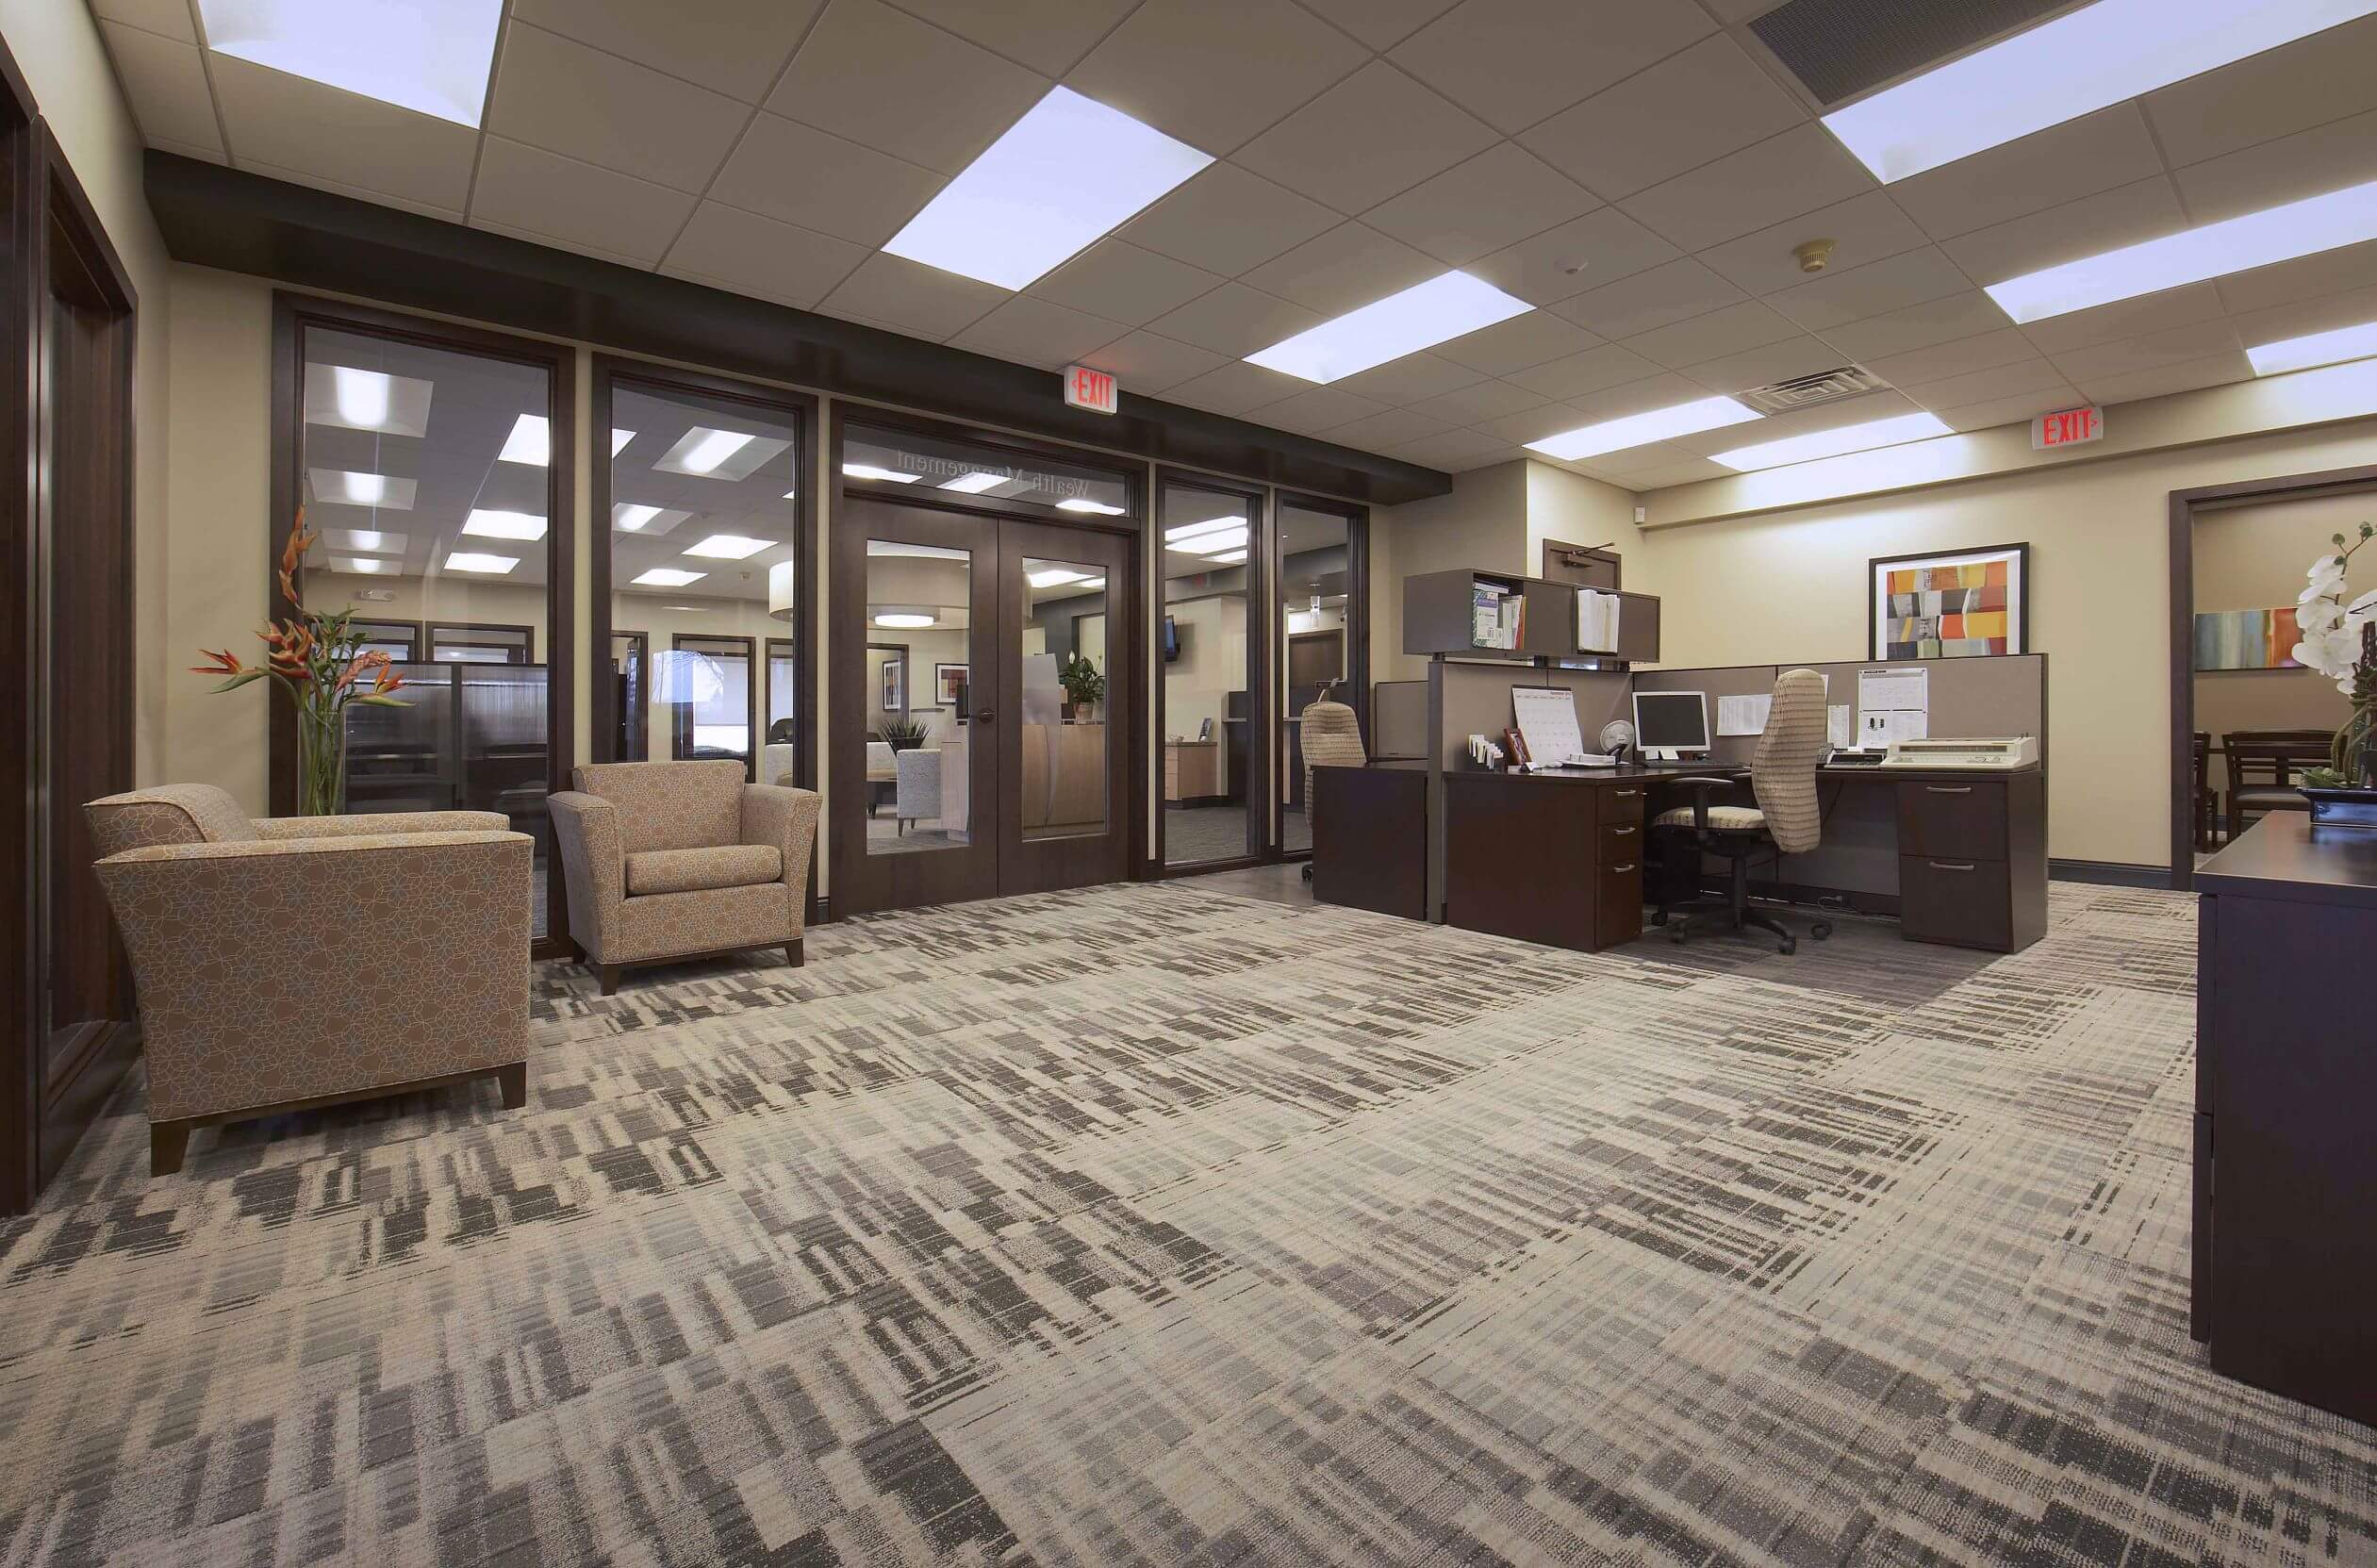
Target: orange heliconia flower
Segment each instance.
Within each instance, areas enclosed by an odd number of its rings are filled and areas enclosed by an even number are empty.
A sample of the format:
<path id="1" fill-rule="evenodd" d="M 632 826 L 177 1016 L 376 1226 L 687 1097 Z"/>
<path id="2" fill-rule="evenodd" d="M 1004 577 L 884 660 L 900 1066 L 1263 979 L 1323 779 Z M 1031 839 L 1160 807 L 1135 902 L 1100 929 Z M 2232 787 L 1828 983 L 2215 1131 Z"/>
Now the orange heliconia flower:
<path id="1" fill-rule="evenodd" d="M 364 652 L 352 660 L 336 681 L 337 689 L 346 689 L 368 671 L 387 666 L 390 659 L 384 651 Z"/>
<path id="2" fill-rule="evenodd" d="M 190 667 L 190 673 L 238 675 L 247 672 L 245 668 L 228 650 L 221 652 L 202 650 L 202 657 L 210 662 L 197 667 Z"/>
<path id="3" fill-rule="evenodd" d="M 283 595 L 293 605 L 300 604 L 293 576 L 303 556 L 319 536 L 308 533 L 301 507 L 283 552 L 278 571 L 278 580 Z"/>

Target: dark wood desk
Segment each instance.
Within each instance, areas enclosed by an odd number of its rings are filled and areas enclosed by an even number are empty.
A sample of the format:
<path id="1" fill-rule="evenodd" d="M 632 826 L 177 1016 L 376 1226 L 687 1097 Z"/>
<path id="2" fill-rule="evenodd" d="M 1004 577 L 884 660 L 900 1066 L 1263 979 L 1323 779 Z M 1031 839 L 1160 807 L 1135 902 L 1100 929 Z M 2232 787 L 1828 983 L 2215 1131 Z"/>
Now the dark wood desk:
<path id="1" fill-rule="evenodd" d="M 2370 1128 L 2377 1102 L 2377 1059 L 2369 1015 L 2370 954 L 2377 953 L 2377 831 L 2313 826 L 2303 816 L 2269 814 L 2199 868 L 2192 1327 L 2216 1371 L 2362 1422 L 2377 1420 L 2377 1140 Z"/>
<path id="2" fill-rule="evenodd" d="M 1418 919 L 1426 919 L 1427 763 L 1391 759 L 1359 767 L 1316 766 L 1313 769 L 1313 894 L 1316 900 Z"/>

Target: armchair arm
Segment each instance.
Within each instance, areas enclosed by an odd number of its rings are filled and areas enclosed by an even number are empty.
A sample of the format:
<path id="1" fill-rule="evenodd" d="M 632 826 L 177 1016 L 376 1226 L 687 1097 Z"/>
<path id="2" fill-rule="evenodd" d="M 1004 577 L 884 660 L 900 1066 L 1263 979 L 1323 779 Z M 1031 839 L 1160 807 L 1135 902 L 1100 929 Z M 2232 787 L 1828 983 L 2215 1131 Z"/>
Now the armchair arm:
<path id="1" fill-rule="evenodd" d="M 792 930 L 797 938 L 804 928 L 806 884 L 821 799 L 817 792 L 778 785 L 750 784 L 743 785 L 740 838 L 745 844 L 776 846 L 782 857 L 784 882 L 790 892 Z"/>
<path id="2" fill-rule="evenodd" d="M 624 854 L 617 807 L 605 798 L 575 790 L 554 792 L 546 797 L 555 845 L 563 863 L 570 936 L 590 962 L 601 962 L 601 955 L 618 943 L 624 893 Z"/>
<path id="3" fill-rule="evenodd" d="M 510 818 L 498 812 L 454 810 L 266 818 L 255 819 L 255 825 L 266 841 L 352 836 L 391 836 L 436 833 L 510 831 Z"/>

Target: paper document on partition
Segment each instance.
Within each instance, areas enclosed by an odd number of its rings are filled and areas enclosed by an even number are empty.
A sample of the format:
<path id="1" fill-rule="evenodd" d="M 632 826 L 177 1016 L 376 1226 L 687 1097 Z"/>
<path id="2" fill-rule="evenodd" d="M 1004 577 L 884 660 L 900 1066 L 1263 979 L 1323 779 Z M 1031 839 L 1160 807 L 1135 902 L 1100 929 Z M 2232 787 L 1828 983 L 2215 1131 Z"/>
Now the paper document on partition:
<path id="1" fill-rule="evenodd" d="M 1836 750 L 1849 749 L 1856 743 L 1851 705 L 1846 704 L 1827 705 L 1827 745 Z"/>
<path id="2" fill-rule="evenodd" d="M 1566 766 L 1585 752 L 1571 690 L 1563 687 L 1512 686 L 1512 701 L 1515 723 L 1536 767 Z"/>
<path id="3" fill-rule="evenodd" d="M 1886 747 L 1896 741 L 1926 738 L 1928 731 L 1928 669 L 1919 666 L 1861 669 L 1858 675 L 1857 745 L 1865 748 Z"/>
<path id="4" fill-rule="evenodd" d="M 1755 736 L 1762 734 L 1768 721 L 1772 700 L 1771 694 L 1718 696 L 1717 736 Z"/>
<path id="5" fill-rule="evenodd" d="M 1587 587 L 1577 589 L 1577 648 L 1579 652 L 1615 653 L 1619 645 L 1622 601 L 1617 594 Z"/>

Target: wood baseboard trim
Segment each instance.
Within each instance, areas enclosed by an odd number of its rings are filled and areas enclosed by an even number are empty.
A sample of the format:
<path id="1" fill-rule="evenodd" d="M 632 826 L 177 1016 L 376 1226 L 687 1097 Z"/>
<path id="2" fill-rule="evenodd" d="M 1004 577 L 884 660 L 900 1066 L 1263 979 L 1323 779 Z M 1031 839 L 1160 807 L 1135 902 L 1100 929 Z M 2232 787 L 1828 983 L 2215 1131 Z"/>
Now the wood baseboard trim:
<path id="1" fill-rule="evenodd" d="M 2161 889 L 2171 888 L 2171 869 L 2167 867 L 2084 860 L 2050 859 L 2047 869 L 2051 880 L 2100 884 Z"/>

